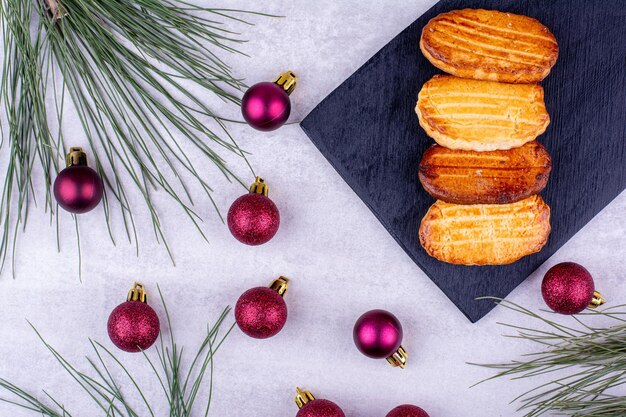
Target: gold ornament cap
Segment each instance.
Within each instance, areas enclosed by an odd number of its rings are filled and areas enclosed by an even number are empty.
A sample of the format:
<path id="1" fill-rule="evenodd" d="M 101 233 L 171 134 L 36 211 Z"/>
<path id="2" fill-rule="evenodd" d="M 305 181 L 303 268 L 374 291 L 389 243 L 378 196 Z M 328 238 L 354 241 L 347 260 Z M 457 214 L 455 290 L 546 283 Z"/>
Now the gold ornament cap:
<path id="1" fill-rule="evenodd" d="M 295 398 L 295 401 L 299 409 L 300 409 L 306 404 L 316 399 L 311 392 L 307 390 L 303 390 L 299 387 L 296 388 L 297 394 Z"/>
<path id="2" fill-rule="evenodd" d="M 397 351 L 387 358 L 387 361 L 394 367 L 398 367 L 402 369 L 405 369 L 407 362 L 408 358 L 408 354 L 404 348 L 400 346 Z"/>
<path id="3" fill-rule="evenodd" d="M 255 181 L 250 187 L 250 193 L 261 194 L 267 196 L 268 194 L 268 187 L 264 180 L 261 177 L 257 176 Z"/>
<path id="4" fill-rule="evenodd" d="M 146 293 L 144 285 L 138 282 L 135 282 L 133 288 L 129 291 L 127 299 L 127 301 L 138 301 L 143 303 L 147 303 L 147 293 Z"/>
<path id="5" fill-rule="evenodd" d="M 297 76 L 293 71 L 289 70 L 282 73 L 274 80 L 274 83 L 282 87 L 286 92 L 289 95 L 295 90 L 297 81 Z"/>
<path id="6" fill-rule="evenodd" d="M 593 297 L 588 307 L 591 308 L 596 308 L 606 303 L 606 299 L 597 291 L 594 291 Z"/>
<path id="7" fill-rule="evenodd" d="M 66 167 L 77 166 L 87 166 L 87 154 L 84 152 L 82 147 L 71 147 L 69 152 L 66 156 Z"/>
<path id="8" fill-rule="evenodd" d="M 269 288 L 277 292 L 280 296 L 284 297 L 285 293 L 287 292 L 290 280 L 283 276 L 281 276 L 275 280 L 270 284 Z"/>

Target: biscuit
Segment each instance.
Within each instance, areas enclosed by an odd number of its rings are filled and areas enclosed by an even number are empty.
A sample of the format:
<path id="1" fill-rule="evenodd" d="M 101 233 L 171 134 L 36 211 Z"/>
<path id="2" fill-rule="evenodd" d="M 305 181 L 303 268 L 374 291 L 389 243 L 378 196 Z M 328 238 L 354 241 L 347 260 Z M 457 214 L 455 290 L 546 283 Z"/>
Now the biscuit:
<path id="1" fill-rule="evenodd" d="M 419 94 L 415 110 L 419 119 L 419 123 L 429 136 L 441 145 L 453 149 L 483 151 L 504 150 L 518 147 L 533 140 L 545 131 L 550 121 L 545 105 L 543 88 L 537 84 L 509 84 L 487 81 L 470 80 L 451 76 L 437 75 L 424 84 Z"/>
<path id="2" fill-rule="evenodd" d="M 544 79 L 556 62 L 558 55 L 558 43 L 548 28 L 535 19 L 525 16 L 491 10 L 475 9 L 463 9 L 441 14 L 434 18 L 424 27 L 420 41 L 420 49 L 427 59 L 435 66 L 448 73 L 459 77 L 513 83 L 535 83 Z"/>

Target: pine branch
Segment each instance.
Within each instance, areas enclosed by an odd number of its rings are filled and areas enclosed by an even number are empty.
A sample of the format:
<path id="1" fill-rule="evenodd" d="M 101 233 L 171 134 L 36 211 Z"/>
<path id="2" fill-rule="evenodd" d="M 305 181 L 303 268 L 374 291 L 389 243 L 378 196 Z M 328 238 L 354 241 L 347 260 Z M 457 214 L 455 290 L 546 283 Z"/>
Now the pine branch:
<path id="1" fill-rule="evenodd" d="M 626 395 L 617 395 L 624 391 L 626 382 L 626 312 L 623 306 L 608 308 L 601 311 L 591 310 L 579 315 L 588 321 L 573 315 L 570 320 L 574 322 L 570 325 L 562 324 L 506 300 L 494 299 L 497 303 L 518 313 L 537 322 L 541 328 L 537 328 L 508 324 L 501 324 L 518 332 L 510 337 L 533 341 L 541 346 L 541 350 L 524 355 L 523 359 L 494 364 L 471 364 L 498 370 L 495 375 L 482 382 L 503 377 L 514 379 L 534 378 L 549 375 L 554 375 L 552 380 L 542 384 L 522 394 L 512 401 L 521 403 L 518 410 L 524 411 L 526 417 L 540 416 L 545 414 L 578 417 L 621 417 L 626 415 Z M 601 318 L 608 320 L 612 325 L 605 327 L 595 327 L 588 323 Z"/>
<path id="2" fill-rule="evenodd" d="M 111 227 L 111 202 L 117 200 L 128 240 L 138 246 L 138 237 L 128 187 L 132 187 L 142 195 L 157 239 L 174 259 L 151 192 L 161 190 L 177 203 L 181 211 L 207 241 L 201 225 L 202 217 L 193 209 L 194 200 L 183 178 L 194 180 L 210 200 L 221 219 L 205 170 L 197 170 L 185 149 L 191 149 L 215 166 L 226 181 L 243 183 L 225 162 L 229 154 L 242 159 L 249 166 L 246 156 L 229 133 L 224 119 L 200 98 L 204 91 L 228 105 L 239 105 L 239 93 L 246 85 L 236 77 L 221 55 L 239 53 L 236 46 L 244 42 L 230 27 L 249 24 L 242 16 L 267 15 L 243 11 L 201 7 L 179 0 L 55 0 L 56 17 L 38 0 L 0 0 L 3 45 L 5 53 L 0 91 L 7 127 L 3 128 L 0 146 L 9 152 L 7 172 L 0 205 L 0 270 L 9 256 L 14 259 L 18 228 L 25 227 L 30 203 L 36 198 L 31 175 L 42 175 L 46 190 L 44 207 L 58 223 L 57 206 L 51 194 L 51 186 L 67 148 L 61 127 L 66 96 L 71 99 L 90 149 L 90 155 L 106 186 L 103 200 L 105 219 L 111 239 L 115 242 Z M 51 97 L 56 105 L 52 110 L 46 105 Z"/>
<path id="3" fill-rule="evenodd" d="M 169 417 L 191 417 L 194 410 L 195 401 L 203 386 L 203 381 L 208 377 L 208 399 L 202 408 L 204 415 L 208 415 L 212 397 L 214 362 L 214 357 L 233 328 L 233 323 L 225 333 L 220 334 L 231 308 L 224 309 L 215 323 L 207 326 L 207 334 L 196 352 L 193 360 L 187 370 L 182 369 L 184 359 L 183 348 L 179 349 L 175 341 L 170 318 L 164 298 L 159 287 L 159 293 L 166 315 L 166 321 L 171 334 L 168 341 L 161 334 L 159 342 L 161 348 L 155 348 L 158 365 L 147 352 L 141 352 L 147 364 L 153 371 L 170 409 Z M 102 417 L 142 417 L 146 415 L 155 416 L 156 404 L 151 404 L 142 391 L 140 383 L 113 352 L 100 343 L 89 340 L 95 355 L 95 360 L 88 358 L 91 374 L 81 371 L 45 341 L 42 335 L 31 324 L 38 337 L 52 355 L 74 381 L 78 384 L 85 394 L 100 411 Z M 52 417 L 69 417 L 73 416 L 63 406 L 61 402 L 44 391 L 50 405 L 24 389 L 4 379 L 0 379 L 0 390 L 4 390 L 10 397 L 0 399 L 2 401 L 34 412 L 40 415 Z M 126 380 L 126 389 L 141 399 L 143 413 L 138 412 L 131 406 L 131 402 L 122 392 L 122 384 L 115 380 L 113 369 L 121 370 Z"/>

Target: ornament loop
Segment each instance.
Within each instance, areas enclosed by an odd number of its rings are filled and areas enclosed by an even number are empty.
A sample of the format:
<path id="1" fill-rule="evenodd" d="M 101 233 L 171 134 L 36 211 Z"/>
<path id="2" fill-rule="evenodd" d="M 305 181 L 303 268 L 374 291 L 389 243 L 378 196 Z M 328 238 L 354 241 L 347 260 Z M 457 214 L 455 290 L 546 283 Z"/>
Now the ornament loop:
<path id="1" fill-rule="evenodd" d="M 387 358 L 387 361 L 394 367 L 400 367 L 401 369 L 405 369 L 408 358 L 408 354 L 405 349 L 401 346 L 400 346 L 397 351 Z"/>
<path id="2" fill-rule="evenodd" d="M 296 87 L 297 77 L 293 71 L 289 70 L 283 73 L 282 73 L 275 79 L 274 83 L 282 87 L 286 92 L 289 96 L 293 92 Z"/>
<path id="3" fill-rule="evenodd" d="M 283 295 L 287 292 L 290 280 L 283 276 L 281 276 L 275 280 L 271 283 L 269 288 L 277 292 L 280 296 L 285 296 Z"/>
<path id="4" fill-rule="evenodd" d="M 606 299 L 597 291 L 594 291 L 593 297 L 589 305 L 589 308 L 596 308 L 606 303 Z"/>
<path id="5" fill-rule="evenodd" d="M 307 390 L 303 390 L 299 387 L 296 388 L 297 394 L 295 398 L 295 401 L 299 409 L 300 409 L 306 404 L 310 402 L 315 400 L 315 398 L 311 392 Z"/>
<path id="6" fill-rule="evenodd" d="M 82 147 L 71 147 L 69 152 L 66 156 L 66 167 L 77 166 L 87 166 L 87 156 Z"/>
<path id="7" fill-rule="evenodd" d="M 257 176 L 255 182 L 251 185 L 250 189 L 250 193 L 259 194 L 261 194 L 267 196 L 268 194 L 268 187 L 265 182 L 261 177 Z"/>
<path id="8" fill-rule="evenodd" d="M 138 282 L 135 282 L 133 288 L 129 291 L 127 299 L 129 301 L 139 301 L 143 303 L 147 303 L 147 292 L 146 294 L 144 285 Z"/>

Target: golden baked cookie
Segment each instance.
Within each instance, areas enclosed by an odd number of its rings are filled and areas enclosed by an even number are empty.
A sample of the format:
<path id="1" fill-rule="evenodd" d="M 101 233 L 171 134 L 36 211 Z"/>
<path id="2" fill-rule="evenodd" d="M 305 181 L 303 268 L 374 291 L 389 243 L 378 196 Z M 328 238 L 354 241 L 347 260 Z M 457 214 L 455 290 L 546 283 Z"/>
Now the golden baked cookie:
<path id="1" fill-rule="evenodd" d="M 493 151 L 481 152 L 449 149 L 438 145 L 431 146 L 424 154 L 419 166 L 419 179 L 426 191 L 434 197 L 449 203 L 462 204 L 504 204 L 516 202 L 538 193 L 546 186 L 551 168 L 551 158 L 545 147 L 535 140 L 520 147 L 505 151 Z"/>
<path id="2" fill-rule="evenodd" d="M 424 27 L 420 41 L 420 48 L 424 55 L 433 65 L 450 74 L 461 77 L 512 83 L 535 83 L 544 79 L 556 62 L 558 55 L 558 43 L 548 28 L 535 19 L 525 16 L 491 10 L 475 9 L 464 9 L 441 14 L 434 18 Z"/>
<path id="3" fill-rule="evenodd" d="M 433 204 L 421 222 L 419 233 L 420 242 L 429 255 L 448 263 L 466 265 L 498 265 L 511 263 L 523 257 L 541 250 L 546 243 L 550 232 L 550 207 L 538 196 L 533 196 L 515 203 L 500 205 L 457 205 L 438 201 Z"/>
<path id="4" fill-rule="evenodd" d="M 487 81 L 470 80 L 451 76 L 437 75 L 424 84 L 419 94 L 415 111 L 419 119 L 419 123 L 429 136 L 441 145 L 451 149 L 458 149 L 480 151 L 505 150 L 521 146 L 533 140 L 545 131 L 550 121 L 545 105 L 543 88 L 537 84 L 509 84 Z"/>

